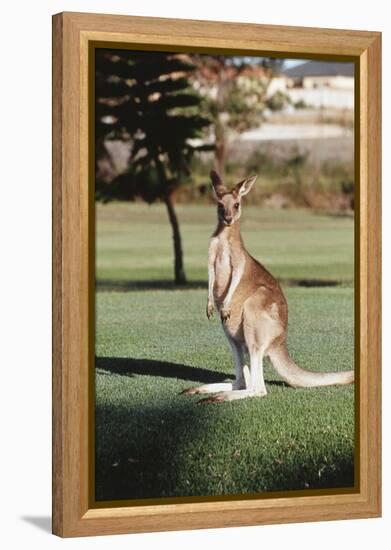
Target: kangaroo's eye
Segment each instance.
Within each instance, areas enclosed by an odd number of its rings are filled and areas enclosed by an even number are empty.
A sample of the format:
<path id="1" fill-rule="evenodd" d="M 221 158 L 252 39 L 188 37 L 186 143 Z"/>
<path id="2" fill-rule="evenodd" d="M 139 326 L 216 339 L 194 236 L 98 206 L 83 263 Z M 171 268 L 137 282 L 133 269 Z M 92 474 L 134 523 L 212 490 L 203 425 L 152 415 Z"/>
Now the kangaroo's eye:
<path id="1" fill-rule="evenodd" d="M 234 206 L 236 209 L 239 209 L 239 203 L 235 203 Z"/>

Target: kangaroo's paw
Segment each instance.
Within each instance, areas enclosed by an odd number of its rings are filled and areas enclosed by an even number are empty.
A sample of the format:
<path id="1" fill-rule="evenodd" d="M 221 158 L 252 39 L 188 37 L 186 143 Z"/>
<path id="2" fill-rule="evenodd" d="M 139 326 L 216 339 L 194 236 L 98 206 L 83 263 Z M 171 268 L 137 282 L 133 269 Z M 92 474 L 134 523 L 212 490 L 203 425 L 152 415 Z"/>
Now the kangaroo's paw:
<path id="1" fill-rule="evenodd" d="M 221 319 L 224 323 L 229 320 L 231 313 L 231 312 L 230 308 L 222 308 L 220 311 Z"/>
<path id="2" fill-rule="evenodd" d="M 232 390 L 232 382 L 223 382 L 225 383 L 220 383 L 206 384 L 201 386 L 189 388 L 181 392 L 181 394 L 186 395 L 192 395 L 217 392 L 230 391 Z"/>
<path id="3" fill-rule="evenodd" d="M 213 303 L 208 301 L 206 310 L 207 318 L 210 319 L 213 315 L 215 311 L 215 308 Z"/>

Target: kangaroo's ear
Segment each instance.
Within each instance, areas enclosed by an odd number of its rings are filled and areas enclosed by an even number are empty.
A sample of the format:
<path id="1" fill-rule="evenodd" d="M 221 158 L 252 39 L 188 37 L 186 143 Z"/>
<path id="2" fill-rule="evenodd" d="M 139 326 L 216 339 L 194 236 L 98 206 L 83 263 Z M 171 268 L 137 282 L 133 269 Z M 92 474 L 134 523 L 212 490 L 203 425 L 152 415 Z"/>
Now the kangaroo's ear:
<path id="1" fill-rule="evenodd" d="M 213 169 L 210 173 L 210 177 L 211 179 L 214 192 L 216 199 L 220 199 L 227 190 L 222 181 L 221 178 L 218 173 L 214 170 Z"/>
<path id="2" fill-rule="evenodd" d="M 251 189 L 253 185 L 257 178 L 257 176 L 253 176 L 245 179 L 235 185 L 234 189 L 239 195 L 240 197 L 246 195 Z"/>

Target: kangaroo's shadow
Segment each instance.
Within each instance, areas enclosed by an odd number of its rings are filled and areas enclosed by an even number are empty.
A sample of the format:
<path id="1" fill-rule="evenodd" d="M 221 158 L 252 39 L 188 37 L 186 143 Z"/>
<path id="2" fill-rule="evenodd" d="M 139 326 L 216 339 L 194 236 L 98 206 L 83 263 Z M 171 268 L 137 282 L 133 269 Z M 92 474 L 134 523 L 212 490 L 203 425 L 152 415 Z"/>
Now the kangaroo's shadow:
<path id="1" fill-rule="evenodd" d="M 99 374 L 119 374 L 125 376 L 143 375 L 170 378 L 175 378 L 187 381 L 206 383 L 220 382 L 225 379 L 234 379 L 234 375 L 211 370 L 164 361 L 146 359 L 130 358 L 104 357 L 96 357 L 96 367 L 99 371 Z"/>
<path id="2" fill-rule="evenodd" d="M 100 375 L 117 374 L 124 376 L 132 376 L 139 375 L 181 379 L 182 380 L 202 383 L 206 384 L 208 383 L 221 382 L 225 380 L 234 380 L 236 376 L 219 371 L 215 371 L 202 368 L 169 362 L 147 359 L 108 357 L 96 357 L 96 369 Z M 267 384 L 274 386 L 287 387 L 285 382 L 277 380 L 265 380 Z"/>

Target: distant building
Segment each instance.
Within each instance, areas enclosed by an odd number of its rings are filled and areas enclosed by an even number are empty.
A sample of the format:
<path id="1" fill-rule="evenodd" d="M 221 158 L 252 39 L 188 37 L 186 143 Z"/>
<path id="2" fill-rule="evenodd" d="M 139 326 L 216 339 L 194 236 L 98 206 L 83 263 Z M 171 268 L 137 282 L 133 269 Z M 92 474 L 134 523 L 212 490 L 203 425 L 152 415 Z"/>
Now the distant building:
<path id="1" fill-rule="evenodd" d="M 299 104 L 318 109 L 323 108 L 346 109 L 354 109 L 354 67 L 353 63 L 338 62 L 308 61 L 284 71 L 283 74 L 286 79 L 287 88 L 285 93 L 288 95 L 293 105 Z"/>
<path id="2" fill-rule="evenodd" d="M 289 87 L 290 83 L 290 79 L 288 79 L 285 75 L 281 74 L 278 75 L 273 77 L 269 84 L 267 91 L 267 96 L 269 97 L 273 96 L 276 92 L 279 92 L 286 93 L 288 87 Z"/>
<path id="3" fill-rule="evenodd" d="M 353 63 L 335 62 L 309 61 L 284 71 L 284 75 L 288 78 L 288 87 L 293 87 L 307 89 L 327 88 L 336 89 L 348 89 L 352 90 L 354 87 L 354 67 Z"/>

